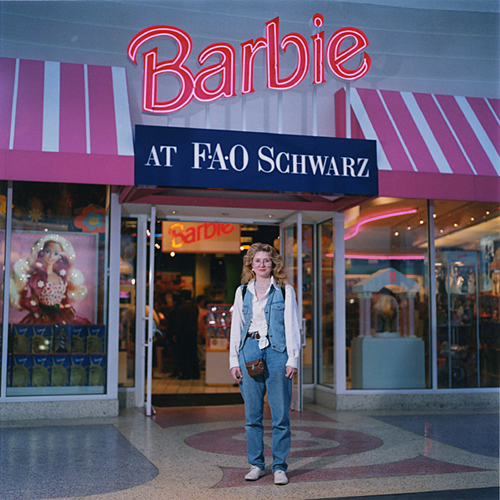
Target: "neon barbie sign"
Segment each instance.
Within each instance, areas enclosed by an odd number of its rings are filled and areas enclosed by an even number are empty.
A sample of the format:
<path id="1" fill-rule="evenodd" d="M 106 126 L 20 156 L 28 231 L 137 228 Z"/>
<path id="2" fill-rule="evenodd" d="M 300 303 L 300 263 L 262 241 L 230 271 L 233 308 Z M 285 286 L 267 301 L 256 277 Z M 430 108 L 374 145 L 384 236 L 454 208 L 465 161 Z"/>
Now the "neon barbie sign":
<path id="1" fill-rule="evenodd" d="M 128 56 L 136 65 L 139 48 L 145 43 L 159 37 L 169 37 L 177 43 L 178 49 L 174 58 L 166 61 L 158 61 L 157 48 L 145 51 L 143 55 L 143 111 L 155 113 L 169 113 L 177 111 L 189 104 L 193 97 L 202 102 L 212 102 L 222 97 L 227 98 L 236 96 L 236 49 L 228 43 L 223 42 L 211 44 L 201 51 L 197 60 L 201 66 L 212 56 L 220 56 L 219 62 L 201 69 L 195 76 L 185 64 L 192 51 L 192 40 L 188 33 L 180 28 L 163 25 L 157 25 L 142 30 L 132 39 L 128 47 Z M 266 23 L 266 36 L 241 43 L 241 95 L 254 93 L 254 65 L 256 54 L 261 50 L 266 49 L 267 88 L 277 90 L 287 90 L 298 86 L 305 78 L 309 70 L 310 62 L 310 53 L 307 39 L 299 33 L 288 33 L 279 41 L 279 17 Z M 369 43 L 365 34 L 357 28 L 347 27 L 338 30 L 332 35 L 325 47 L 325 39 L 324 30 L 312 35 L 313 84 L 325 83 L 325 59 L 334 74 L 344 80 L 355 80 L 361 78 L 369 71 L 371 63 L 370 56 L 365 53 L 361 54 L 361 62 L 355 70 L 346 68 L 346 63 L 358 54 L 362 53 Z M 158 76 L 167 73 L 174 74 L 179 80 L 181 85 L 178 94 L 168 101 L 159 101 L 157 94 Z M 281 78 L 279 48 L 285 52 L 290 45 L 296 47 L 297 59 L 295 68 L 289 76 Z M 316 28 L 320 28 L 324 22 L 322 14 L 314 14 L 312 21 Z M 209 87 L 209 80 L 213 77 L 218 77 L 218 85 L 214 88 Z M 346 48 L 341 45 L 346 41 L 353 42 Z"/>

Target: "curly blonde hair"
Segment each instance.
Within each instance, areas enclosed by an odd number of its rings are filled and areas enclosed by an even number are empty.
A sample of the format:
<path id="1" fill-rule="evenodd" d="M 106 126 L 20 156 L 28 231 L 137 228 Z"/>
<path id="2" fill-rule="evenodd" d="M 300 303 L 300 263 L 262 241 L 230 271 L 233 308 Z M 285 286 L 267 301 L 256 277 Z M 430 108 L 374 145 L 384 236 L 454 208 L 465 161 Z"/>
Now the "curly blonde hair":
<path id="1" fill-rule="evenodd" d="M 269 254 L 272 264 L 272 275 L 279 286 L 284 287 L 287 283 L 287 276 L 284 267 L 284 258 L 278 253 L 274 247 L 268 244 L 260 243 L 254 243 L 249 249 L 243 259 L 243 266 L 241 282 L 242 284 L 246 284 L 255 278 L 255 274 L 252 269 L 253 260 L 257 252 L 264 252 Z"/>

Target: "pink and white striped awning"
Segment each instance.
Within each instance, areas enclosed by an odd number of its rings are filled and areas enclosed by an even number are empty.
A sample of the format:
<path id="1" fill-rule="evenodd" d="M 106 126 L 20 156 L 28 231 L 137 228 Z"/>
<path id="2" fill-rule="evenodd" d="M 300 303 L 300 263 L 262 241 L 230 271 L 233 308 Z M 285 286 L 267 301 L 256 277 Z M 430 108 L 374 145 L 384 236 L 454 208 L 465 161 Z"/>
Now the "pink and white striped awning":
<path id="1" fill-rule="evenodd" d="M 351 138 L 376 139 L 379 171 L 379 196 L 386 196 L 477 201 L 500 201 L 500 101 L 496 99 L 477 98 L 367 89 L 350 88 L 351 119 Z M 340 90 L 335 95 L 336 117 L 336 137 L 346 137 L 346 90 Z"/>
<path id="2" fill-rule="evenodd" d="M 65 182 L 95 184 L 134 185 L 134 153 L 125 68 L 6 58 L 0 58 L 0 179 L 16 180 Z"/>

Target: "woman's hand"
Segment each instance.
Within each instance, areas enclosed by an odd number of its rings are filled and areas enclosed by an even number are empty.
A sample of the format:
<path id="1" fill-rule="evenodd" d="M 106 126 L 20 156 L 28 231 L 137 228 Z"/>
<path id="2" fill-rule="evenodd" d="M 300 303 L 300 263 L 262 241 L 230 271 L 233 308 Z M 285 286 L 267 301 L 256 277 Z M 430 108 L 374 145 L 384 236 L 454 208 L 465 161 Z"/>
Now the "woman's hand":
<path id="1" fill-rule="evenodd" d="M 285 376 L 288 378 L 292 379 L 296 376 L 298 372 L 297 368 L 294 368 L 288 365 L 286 367 L 286 371 Z"/>
<path id="2" fill-rule="evenodd" d="M 242 378 L 242 374 L 240 368 L 238 367 L 235 367 L 231 368 L 231 374 L 233 378 L 237 383 L 241 382 Z"/>

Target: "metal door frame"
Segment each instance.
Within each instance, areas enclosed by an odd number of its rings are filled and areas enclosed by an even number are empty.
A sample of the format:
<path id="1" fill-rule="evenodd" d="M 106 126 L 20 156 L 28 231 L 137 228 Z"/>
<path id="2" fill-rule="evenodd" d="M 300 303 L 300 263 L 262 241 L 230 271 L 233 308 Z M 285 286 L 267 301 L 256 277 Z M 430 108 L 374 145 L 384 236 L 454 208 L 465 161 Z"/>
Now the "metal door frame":
<path id="1" fill-rule="evenodd" d="M 297 304 L 300 317 L 301 329 L 301 346 L 305 347 L 305 322 L 303 316 L 303 279 L 302 272 L 303 268 L 302 247 L 302 213 L 298 212 L 280 223 L 280 249 L 281 255 L 285 258 L 286 245 L 285 244 L 285 231 L 289 226 L 297 226 L 297 281 L 295 284 L 295 290 L 297 298 Z M 301 348 L 299 355 L 297 389 L 297 401 L 292 401 L 292 410 L 303 412 L 303 353 Z"/>

